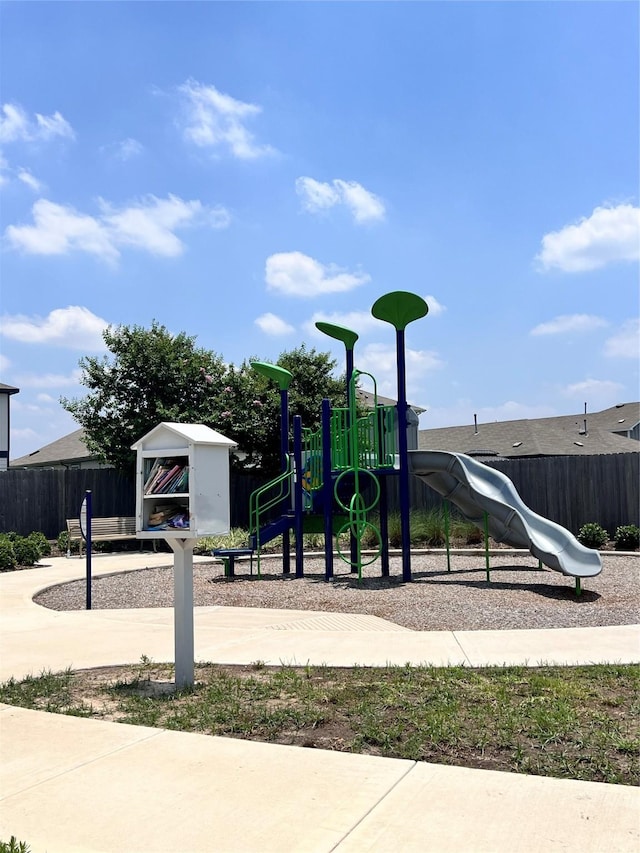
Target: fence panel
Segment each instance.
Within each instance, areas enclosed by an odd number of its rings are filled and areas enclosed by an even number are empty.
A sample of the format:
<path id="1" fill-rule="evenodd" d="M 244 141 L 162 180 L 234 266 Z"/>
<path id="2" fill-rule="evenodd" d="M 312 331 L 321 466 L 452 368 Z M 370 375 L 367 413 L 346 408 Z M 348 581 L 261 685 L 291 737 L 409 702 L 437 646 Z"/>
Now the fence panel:
<path id="1" fill-rule="evenodd" d="M 599 456 L 493 460 L 487 464 L 504 473 L 511 479 L 525 504 L 535 512 L 560 524 L 575 533 L 587 522 L 599 522 L 612 536 L 617 526 L 625 524 L 640 524 L 640 454 L 625 453 Z M 38 529 L 52 540 L 66 527 L 65 518 L 77 516 L 86 490 L 92 490 L 94 516 L 134 515 L 135 511 L 135 487 L 133 479 L 112 469 L 11 469 L 0 472 L 0 532 L 15 531 L 23 535 Z M 248 527 L 249 494 L 267 481 L 263 476 L 256 474 L 240 474 L 233 472 L 231 476 L 230 496 L 231 526 Z M 441 506 L 441 497 L 415 476 L 410 481 L 411 507 L 430 509 Z M 399 509 L 398 476 L 388 476 L 388 500 L 391 511 Z"/>

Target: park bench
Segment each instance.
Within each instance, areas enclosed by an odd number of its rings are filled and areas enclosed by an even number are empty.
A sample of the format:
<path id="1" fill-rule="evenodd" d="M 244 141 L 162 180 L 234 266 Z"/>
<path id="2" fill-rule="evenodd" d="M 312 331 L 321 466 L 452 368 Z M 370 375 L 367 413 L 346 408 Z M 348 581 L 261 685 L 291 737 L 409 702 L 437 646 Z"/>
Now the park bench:
<path id="1" fill-rule="evenodd" d="M 239 557 L 250 556 L 250 574 L 253 575 L 253 549 L 249 548 L 218 548 L 211 551 L 212 555 L 224 563 L 224 573 L 225 577 L 234 577 L 235 573 L 235 559 Z"/>
<path id="2" fill-rule="evenodd" d="M 109 517 L 99 518 L 93 517 L 91 521 L 91 541 L 111 541 L 136 539 L 136 517 Z M 74 540 L 79 540 L 80 556 L 82 553 L 83 541 L 79 518 L 65 519 L 69 536 L 69 544 Z"/>

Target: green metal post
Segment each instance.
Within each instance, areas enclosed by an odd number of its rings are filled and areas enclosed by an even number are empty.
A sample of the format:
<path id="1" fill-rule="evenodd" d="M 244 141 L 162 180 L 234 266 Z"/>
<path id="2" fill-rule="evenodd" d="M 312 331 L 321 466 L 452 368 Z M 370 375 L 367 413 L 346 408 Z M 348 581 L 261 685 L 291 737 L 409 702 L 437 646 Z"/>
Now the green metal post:
<path id="1" fill-rule="evenodd" d="M 445 499 L 444 504 L 444 515 L 445 537 L 446 546 L 447 564 L 447 571 L 450 572 L 451 570 L 450 557 L 450 537 L 449 514 L 449 501 Z"/>
<path id="2" fill-rule="evenodd" d="M 484 528 L 485 550 L 486 574 L 486 578 L 487 582 L 490 582 L 490 566 L 489 543 L 488 513 L 485 510 L 484 515 Z"/>
<path id="3" fill-rule="evenodd" d="M 575 587 L 576 593 L 576 597 L 579 597 L 581 594 L 581 579 L 578 577 L 576 577 L 576 582 Z"/>

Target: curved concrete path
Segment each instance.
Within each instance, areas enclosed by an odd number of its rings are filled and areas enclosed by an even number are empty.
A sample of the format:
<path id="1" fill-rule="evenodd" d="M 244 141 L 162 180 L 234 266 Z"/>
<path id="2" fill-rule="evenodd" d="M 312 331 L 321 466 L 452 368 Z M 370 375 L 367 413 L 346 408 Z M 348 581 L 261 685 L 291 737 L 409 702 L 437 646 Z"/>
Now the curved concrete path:
<path id="1" fill-rule="evenodd" d="M 0 706 L 0 840 L 14 836 L 29 843 L 33 853 L 191 851 L 286 853 L 290 851 L 465 851 L 638 851 L 640 847 L 640 799 L 635 788 L 468 769 L 155 730 Z M 195 609 L 196 659 L 230 663 L 246 662 L 379 665 L 408 662 L 447 665 L 633 662 L 640 660 L 639 626 L 533 631 L 413 632 L 374 617 L 292 611 L 209 607 Z M 135 662 L 144 654 L 158 661 L 173 659 L 173 610 L 167 609 L 54 612 L 35 605 L 31 596 L 44 587 L 84 576 L 84 559 L 59 559 L 42 568 L 0 575 L 0 680 L 42 671 Z M 94 556 L 94 575 L 171 563 L 171 555 Z"/>

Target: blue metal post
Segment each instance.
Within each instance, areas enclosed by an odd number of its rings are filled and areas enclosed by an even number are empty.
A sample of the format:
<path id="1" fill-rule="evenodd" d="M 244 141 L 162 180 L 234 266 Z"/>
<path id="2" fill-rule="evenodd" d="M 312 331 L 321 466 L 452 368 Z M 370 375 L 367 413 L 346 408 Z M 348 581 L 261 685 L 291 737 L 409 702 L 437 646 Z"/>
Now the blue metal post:
<path id="1" fill-rule="evenodd" d="M 333 489 L 331 455 L 331 436 L 330 432 L 331 420 L 331 408 L 330 401 L 325 398 L 322 402 L 322 417 L 321 421 L 322 427 L 322 487 L 324 522 L 325 566 L 325 579 L 330 580 L 333 576 Z"/>
<path id="2" fill-rule="evenodd" d="M 398 422 L 399 480 L 400 513 L 401 519 L 402 570 L 403 582 L 411 581 L 410 526 L 410 504 L 408 458 L 406 379 L 405 342 L 404 330 L 396 329 L 398 403 L 397 401 Z"/>
<path id="3" fill-rule="evenodd" d="M 284 472 L 287 467 L 289 447 L 289 417 L 288 394 L 287 389 L 280 389 L 281 407 L 281 471 Z M 282 535 L 283 539 L 282 556 L 283 574 L 290 574 L 290 538 L 289 529 L 286 529 Z M 287 510 L 291 507 L 286 507 Z"/>
<path id="4" fill-rule="evenodd" d="M 294 498 L 294 507 L 295 517 L 294 521 L 295 539 L 295 553 L 296 577 L 303 577 L 303 557 L 304 553 L 303 536 L 303 498 L 302 475 L 302 418 L 297 414 L 293 420 L 294 462 L 295 469 Z"/>
<path id="5" fill-rule="evenodd" d="M 92 553 L 92 494 L 90 490 L 85 491 L 86 521 L 86 610 L 92 610 L 92 564 L 91 566 Z"/>

